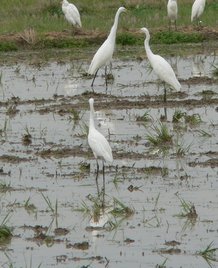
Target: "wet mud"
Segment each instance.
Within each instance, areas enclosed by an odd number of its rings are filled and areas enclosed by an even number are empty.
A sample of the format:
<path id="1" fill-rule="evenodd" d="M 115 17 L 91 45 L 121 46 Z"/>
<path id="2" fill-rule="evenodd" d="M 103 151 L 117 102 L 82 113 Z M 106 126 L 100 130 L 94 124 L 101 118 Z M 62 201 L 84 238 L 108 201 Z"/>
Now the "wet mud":
<path id="1" fill-rule="evenodd" d="M 0 196 L 1 200 L 0 215 L 0 227 L 4 224 L 11 228 L 12 234 L 9 240 L 0 241 L 0 266 L 5 267 L 32 267 L 55 267 L 186 267 L 206 267 L 217 265 L 215 256 L 212 262 L 200 254 L 212 241 L 214 248 L 218 247 L 216 239 L 218 219 L 218 80 L 217 72 L 218 56 L 214 50 L 205 50 L 202 46 L 202 50 L 182 56 L 165 56 L 174 69 L 182 86 L 181 93 L 167 88 L 167 102 L 163 101 L 163 85 L 151 70 L 143 52 L 132 59 L 125 56 L 119 59 L 115 56 L 107 88 L 105 83 L 104 70 L 99 70 L 94 87 L 90 87 L 92 79 L 86 75 L 92 54 L 88 52 L 81 59 L 73 60 L 58 52 L 52 58 L 46 59 L 36 54 L 32 57 L 14 53 L 1 56 L 0 73 Z M 87 141 L 89 110 L 88 100 L 91 96 L 95 99 L 95 126 L 106 136 L 112 148 L 114 160 L 112 164 L 105 164 L 106 190 L 102 192 L 102 166 L 100 161 L 100 171 L 97 188 L 96 183 L 96 162 Z M 168 140 L 159 135 L 164 125 Z"/>

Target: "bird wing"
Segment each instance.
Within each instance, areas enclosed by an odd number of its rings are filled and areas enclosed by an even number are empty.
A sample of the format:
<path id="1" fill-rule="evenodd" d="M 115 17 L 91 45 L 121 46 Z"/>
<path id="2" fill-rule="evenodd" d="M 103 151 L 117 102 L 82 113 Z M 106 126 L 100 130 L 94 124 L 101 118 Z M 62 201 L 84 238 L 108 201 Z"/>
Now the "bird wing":
<path id="1" fill-rule="evenodd" d="M 66 10 L 66 11 L 65 15 L 69 22 L 70 22 L 75 25 L 78 24 L 81 28 L 82 24 L 81 26 L 81 21 L 79 12 L 77 8 L 74 4 L 69 4 Z"/>
<path id="2" fill-rule="evenodd" d="M 106 39 L 99 49 L 97 51 L 94 56 L 88 70 L 89 75 L 90 74 L 95 74 L 98 69 L 105 65 L 111 60 L 113 55 L 114 47 L 113 43 L 108 39 Z"/>
<path id="3" fill-rule="evenodd" d="M 196 0 L 193 5 L 192 8 L 191 21 L 192 21 L 197 18 L 200 17 L 204 10 L 205 4 L 205 0 Z"/>
<path id="4" fill-rule="evenodd" d="M 180 90 L 181 88 L 181 86 L 177 79 L 173 70 L 171 66 L 164 58 L 159 55 L 153 55 L 151 61 L 152 68 L 153 68 L 155 73 L 157 74 L 160 79 L 164 81 L 171 86 L 176 90 Z"/>
<path id="5" fill-rule="evenodd" d="M 93 130 L 89 131 L 88 140 L 89 145 L 91 148 L 95 157 L 99 157 L 104 159 L 105 161 L 112 162 L 113 160 L 112 151 L 110 146 L 108 142 L 104 136 L 98 131 L 95 129 L 91 129 Z"/>

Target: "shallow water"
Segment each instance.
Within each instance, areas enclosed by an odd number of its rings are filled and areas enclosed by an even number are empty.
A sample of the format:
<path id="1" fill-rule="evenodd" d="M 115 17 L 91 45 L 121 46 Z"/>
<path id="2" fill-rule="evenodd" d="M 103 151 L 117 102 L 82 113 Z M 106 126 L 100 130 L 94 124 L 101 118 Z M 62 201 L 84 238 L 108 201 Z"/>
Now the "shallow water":
<path id="1" fill-rule="evenodd" d="M 163 264 L 166 258 L 166 267 L 207 267 L 207 263 L 197 252 L 204 249 L 214 240 L 214 247 L 218 246 L 215 237 L 217 233 L 218 215 L 218 171 L 217 167 L 218 149 L 218 98 L 218 81 L 213 72 L 213 65 L 218 65 L 218 57 L 209 51 L 206 55 L 202 50 L 202 54 L 179 57 L 166 57 L 175 70 L 182 85 L 182 94 L 167 90 L 167 104 L 163 102 L 163 88 L 154 73 L 150 72 L 147 60 L 114 60 L 112 71 L 114 78 L 105 89 L 104 70 L 100 70 L 95 82 L 94 93 L 90 87 L 91 79 L 84 76 L 90 61 L 87 59 L 70 61 L 65 58 L 61 61 L 51 60 L 45 61 L 21 60 L 13 53 L 14 61 L 5 61 L 1 63 L 0 108 L 1 147 L 0 152 L 0 161 L 2 169 L 0 180 L 2 184 L 10 186 L 8 190 L 1 188 L 1 221 L 9 213 L 7 225 L 13 227 L 13 238 L 0 246 L 0 263 L 2 267 L 21 267 L 32 262 L 33 267 L 80 267 L 152 267 Z M 113 230 L 109 228 L 94 230 L 87 229 L 90 223 L 91 216 L 77 210 L 85 202 L 90 209 L 94 206 L 89 197 L 98 199 L 95 178 L 96 163 L 87 142 L 85 124 L 88 125 L 89 113 L 88 100 L 91 95 L 95 98 L 96 126 L 110 141 L 114 157 L 114 163 L 106 168 L 106 187 L 105 202 L 107 206 L 111 207 L 115 198 L 133 210 L 134 214 L 127 218 L 108 216 L 117 225 Z M 146 135 L 153 132 L 153 127 L 159 125 L 162 114 L 168 114 L 164 122 L 173 136 L 173 144 L 164 152 L 159 148 L 153 148 L 149 142 Z M 182 121 L 178 124 L 171 123 L 176 109 L 191 115 L 198 114 L 202 122 L 193 123 Z M 178 196 L 194 205 L 197 213 L 197 218 L 175 217 L 183 211 Z M 87 250 L 75 249 L 71 244 L 86 241 L 90 244 Z M 54 215 L 44 198 L 51 201 L 51 207 L 55 208 L 56 199 L 58 215 Z M 57 227 L 68 230 L 67 234 L 60 235 L 54 234 Z M 23 139 L 28 132 L 31 136 L 31 143 L 25 143 Z M 164 243 L 174 241 L 181 243 L 174 247 Z M 29 204 L 34 204 L 35 209 L 27 209 L 26 203 L 29 198 Z M 139 118 L 146 113 L 150 116 L 146 122 Z M 177 155 L 179 145 L 184 151 L 184 155 Z M 83 163 L 90 164 L 90 168 L 83 169 Z M 127 189 L 131 185 L 136 188 L 132 192 Z M 101 187 L 102 181 L 100 173 L 98 181 Z M 39 234 L 45 235 L 47 239 L 42 239 Z M 37 232 L 38 225 L 43 229 Z M 78 120 L 73 117 L 77 114 Z"/>

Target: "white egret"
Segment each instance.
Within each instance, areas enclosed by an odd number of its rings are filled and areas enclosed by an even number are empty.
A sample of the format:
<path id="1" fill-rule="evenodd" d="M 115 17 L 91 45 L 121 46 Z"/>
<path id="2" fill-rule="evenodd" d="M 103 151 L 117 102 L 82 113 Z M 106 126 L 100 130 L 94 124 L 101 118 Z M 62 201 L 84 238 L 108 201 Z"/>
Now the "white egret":
<path id="1" fill-rule="evenodd" d="M 144 43 L 145 48 L 148 59 L 154 71 L 159 78 L 160 79 L 165 83 L 166 83 L 171 87 L 178 91 L 181 89 L 181 86 L 178 80 L 177 79 L 175 74 L 171 66 L 164 58 L 159 55 L 155 55 L 151 50 L 149 44 L 150 39 L 150 35 L 148 29 L 146 28 L 141 28 L 141 32 L 145 33 L 146 37 Z M 164 101 L 166 101 L 166 89 L 164 85 Z"/>
<path id="2" fill-rule="evenodd" d="M 205 6 L 206 0 L 195 0 L 195 1 L 192 6 L 191 17 L 191 22 L 193 22 L 195 20 L 199 20 L 199 18 L 203 13 Z"/>
<path id="3" fill-rule="evenodd" d="M 112 150 L 106 138 L 97 130 L 96 130 L 94 122 L 94 99 L 90 97 L 89 101 L 90 109 L 90 117 L 89 126 L 88 141 L 89 145 L 91 148 L 97 163 L 97 171 L 96 178 L 97 188 L 98 186 L 97 180 L 98 176 L 99 166 L 98 162 L 98 158 L 102 159 L 103 165 L 103 189 L 105 189 L 105 185 L 104 166 L 104 162 L 107 161 L 109 162 L 113 162 Z"/>
<path id="4" fill-rule="evenodd" d="M 111 62 L 115 46 L 116 36 L 117 29 L 118 25 L 119 15 L 126 10 L 124 7 L 120 7 L 117 11 L 115 16 L 114 23 L 107 38 L 101 46 L 97 51 L 94 56 L 88 70 L 88 74 L 93 75 L 94 75 L 91 86 L 93 87 L 94 81 L 96 77 L 98 71 L 103 65 L 107 66 L 107 64 Z M 107 77 L 105 76 L 106 83 L 107 83 Z M 105 70 L 105 74 L 106 76 L 106 68 Z"/>
<path id="5" fill-rule="evenodd" d="M 66 0 L 63 0 L 62 3 L 62 10 L 64 14 L 66 19 L 71 25 L 76 26 L 82 27 L 80 16 L 80 14 L 77 8 L 74 4 L 70 3 Z"/>
<path id="6" fill-rule="evenodd" d="M 167 12 L 169 20 L 169 30 L 171 27 L 171 23 L 174 23 L 175 27 L 176 31 L 177 30 L 176 23 L 178 12 L 177 0 L 168 0 L 167 8 Z"/>

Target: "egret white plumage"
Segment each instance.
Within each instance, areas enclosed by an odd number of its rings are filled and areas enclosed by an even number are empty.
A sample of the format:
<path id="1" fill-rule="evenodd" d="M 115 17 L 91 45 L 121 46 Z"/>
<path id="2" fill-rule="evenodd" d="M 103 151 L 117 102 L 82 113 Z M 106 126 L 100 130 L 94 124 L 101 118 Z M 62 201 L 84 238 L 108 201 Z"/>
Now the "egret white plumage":
<path id="1" fill-rule="evenodd" d="M 97 130 L 96 130 L 94 122 L 94 100 L 95 99 L 91 98 L 89 99 L 90 111 L 89 130 L 88 137 L 88 141 L 89 145 L 91 148 L 97 163 L 97 169 L 96 182 L 97 184 L 98 173 L 99 169 L 98 158 L 102 159 L 103 163 L 103 187 L 105 188 L 104 166 L 104 161 L 113 162 L 113 159 L 112 150 L 106 138 Z"/>
<path id="2" fill-rule="evenodd" d="M 193 22 L 195 20 L 199 20 L 200 17 L 203 13 L 205 6 L 206 0 L 195 0 L 195 1 L 192 6 L 191 17 L 191 22 Z"/>
<path id="3" fill-rule="evenodd" d="M 177 0 L 168 0 L 167 9 L 168 16 L 169 20 L 169 30 L 171 26 L 171 23 L 174 23 L 175 27 L 175 29 L 177 29 L 176 24 L 177 17 L 178 13 L 178 9 Z"/>
<path id="4" fill-rule="evenodd" d="M 145 33 L 146 37 L 144 43 L 145 48 L 148 59 L 154 71 L 159 78 L 161 80 L 165 83 L 166 83 L 171 87 L 178 91 L 181 89 L 181 86 L 178 80 L 177 79 L 175 74 L 171 66 L 164 58 L 159 55 L 156 55 L 151 51 L 149 43 L 150 39 L 150 35 L 148 29 L 146 28 L 141 28 L 141 32 Z M 164 86 L 164 101 L 166 101 L 166 89 Z"/>
<path id="5" fill-rule="evenodd" d="M 62 3 L 62 10 L 64 14 L 66 19 L 71 25 L 76 26 L 82 27 L 81 21 L 80 14 L 77 8 L 74 4 L 70 3 L 66 0 L 63 0 Z"/>
<path id="6" fill-rule="evenodd" d="M 117 11 L 115 16 L 114 23 L 107 38 L 101 46 L 97 51 L 94 56 L 92 60 L 88 70 L 88 74 L 93 75 L 94 75 L 91 86 L 93 86 L 98 70 L 103 66 L 107 66 L 107 64 L 111 62 L 115 46 L 116 36 L 116 35 L 118 24 L 119 17 L 122 12 L 126 11 L 127 10 L 123 7 L 120 7 Z M 106 80 L 106 84 L 107 82 L 107 78 L 105 78 Z M 105 73 L 106 75 L 106 70 Z"/>

